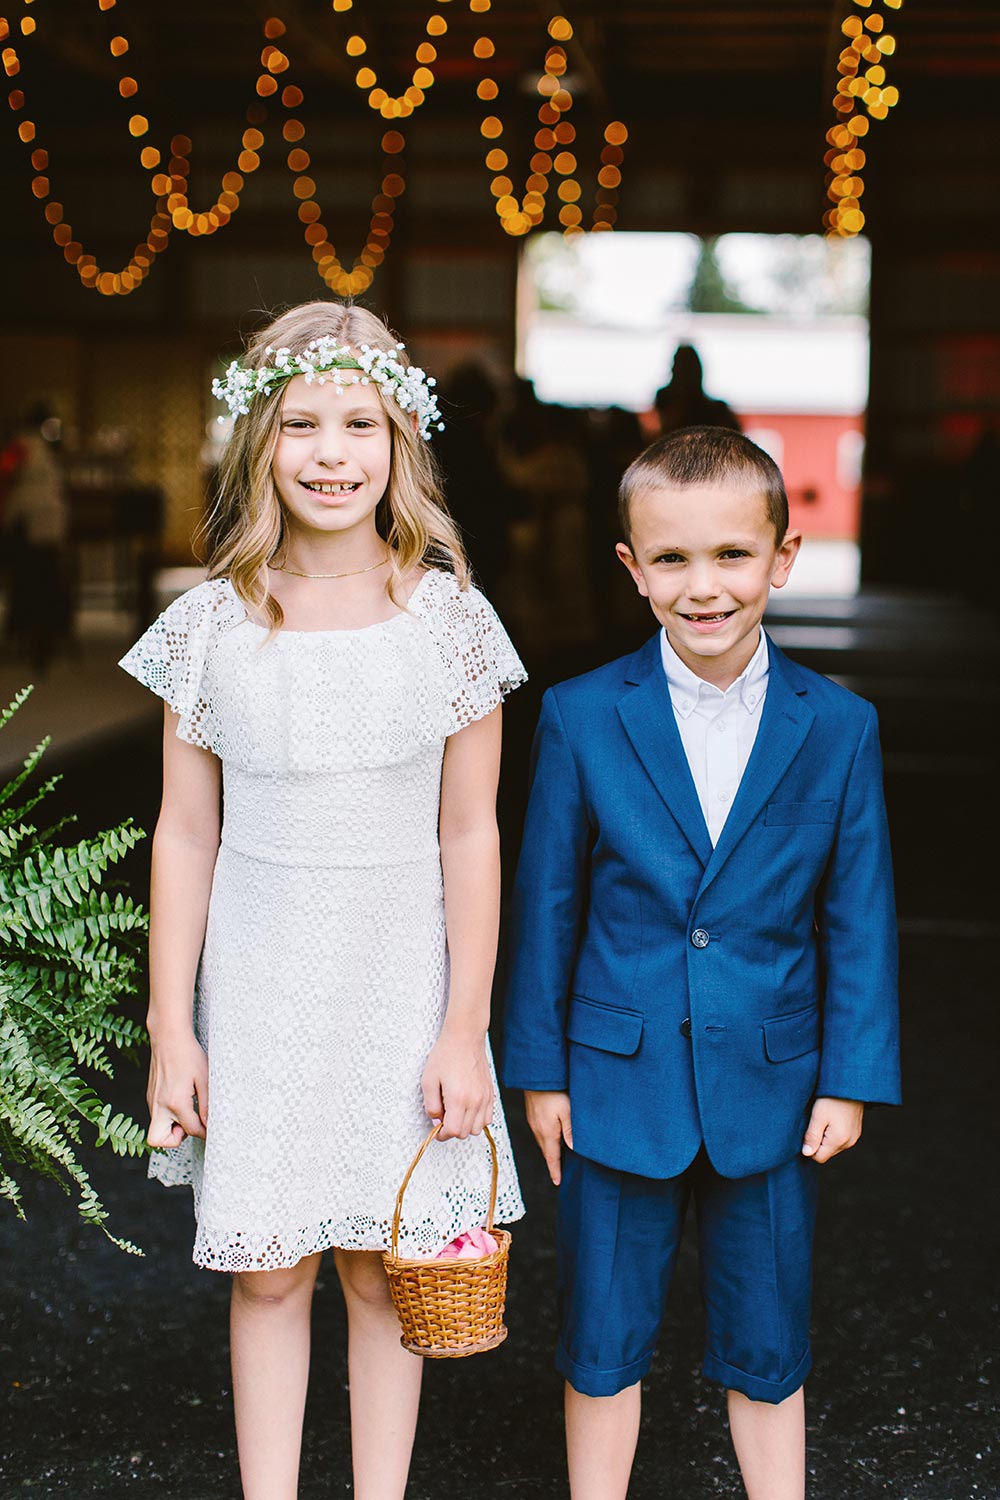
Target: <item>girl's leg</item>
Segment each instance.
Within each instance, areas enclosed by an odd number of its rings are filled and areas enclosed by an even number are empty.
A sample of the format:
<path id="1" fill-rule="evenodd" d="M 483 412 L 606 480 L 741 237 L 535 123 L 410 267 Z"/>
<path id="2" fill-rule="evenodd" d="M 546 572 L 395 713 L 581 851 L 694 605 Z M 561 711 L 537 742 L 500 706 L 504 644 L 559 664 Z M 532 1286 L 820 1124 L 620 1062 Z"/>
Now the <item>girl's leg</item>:
<path id="1" fill-rule="evenodd" d="M 231 1310 L 231 1351 L 236 1427 L 244 1500 L 296 1500 L 303 1421 L 309 1365 L 311 1300 L 321 1256 L 317 1253 L 304 1258 L 292 1268 L 236 1274 L 233 1279 Z"/>
<path id="2" fill-rule="evenodd" d="M 612 1397 L 593 1397 L 578 1393 L 568 1382 L 565 1387 L 565 1410 L 567 1451 L 571 1500 L 625 1500 L 638 1438 L 641 1409 L 641 1384 L 637 1382 Z"/>
<path id="3" fill-rule="evenodd" d="M 749 1500 L 803 1500 L 805 1492 L 805 1424 L 803 1387 L 778 1404 L 751 1400 L 740 1392 L 728 1390 L 728 1402 L 730 1432 Z"/>
<path id="4" fill-rule="evenodd" d="M 346 1302 L 348 1319 L 348 1359 L 355 1500 L 403 1500 L 417 1419 L 423 1360 L 400 1347 L 400 1327 L 392 1303 L 380 1253 L 335 1249 L 334 1256 Z"/>

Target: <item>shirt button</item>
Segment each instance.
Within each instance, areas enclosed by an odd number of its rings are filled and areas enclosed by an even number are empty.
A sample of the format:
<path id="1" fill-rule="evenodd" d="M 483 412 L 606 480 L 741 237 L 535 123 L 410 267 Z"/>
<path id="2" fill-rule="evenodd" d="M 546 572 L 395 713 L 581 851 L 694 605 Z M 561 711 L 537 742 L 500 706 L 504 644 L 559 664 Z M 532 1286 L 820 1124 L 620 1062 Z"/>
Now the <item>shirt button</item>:
<path id="1" fill-rule="evenodd" d="M 691 702 L 686 699 L 679 704 L 681 711 L 685 712 L 689 712 L 693 706 Z"/>
<path id="2" fill-rule="evenodd" d="M 750 694 L 747 698 L 747 702 L 748 706 L 752 708 L 756 703 L 758 697 L 754 694 Z"/>
<path id="3" fill-rule="evenodd" d="M 727 724 L 721 720 L 716 720 L 716 727 L 718 732 L 723 733 L 727 730 Z"/>
<path id="4" fill-rule="evenodd" d="M 703 949 L 707 947 L 710 941 L 710 937 L 708 933 L 705 929 L 698 927 L 691 932 L 691 942 L 697 949 Z"/>
<path id="5" fill-rule="evenodd" d="M 690 1018 L 685 1018 L 680 1024 L 679 1028 L 681 1035 L 687 1038 L 691 1038 L 692 1034 L 692 1024 Z"/>
<path id="6" fill-rule="evenodd" d="M 717 800 L 721 803 L 727 803 L 730 799 L 730 793 L 725 791 L 720 791 L 717 795 Z"/>

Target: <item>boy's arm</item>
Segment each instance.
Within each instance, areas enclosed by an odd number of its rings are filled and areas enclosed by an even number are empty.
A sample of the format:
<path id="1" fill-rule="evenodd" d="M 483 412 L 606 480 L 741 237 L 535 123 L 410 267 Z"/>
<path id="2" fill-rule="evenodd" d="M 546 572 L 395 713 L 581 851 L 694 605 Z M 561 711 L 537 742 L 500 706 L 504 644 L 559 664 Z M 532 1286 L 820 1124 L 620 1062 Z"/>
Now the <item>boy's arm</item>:
<path id="1" fill-rule="evenodd" d="M 816 915 L 825 979 L 822 1052 L 817 1093 L 820 1099 L 894 1103 L 900 1102 L 897 976 L 897 935 L 890 852 L 875 709 L 870 705 L 849 777 L 836 839 L 817 899 Z"/>
<path id="2" fill-rule="evenodd" d="M 534 1091 L 565 1091 L 568 1085 L 565 1031 L 566 1011 L 585 902 L 591 830 L 576 764 L 555 696 L 550 689 L 544 697 L 532 753 L 532 783 L 514 892 L 505 1018 L 504 1079 L 508 1086 Z"/>

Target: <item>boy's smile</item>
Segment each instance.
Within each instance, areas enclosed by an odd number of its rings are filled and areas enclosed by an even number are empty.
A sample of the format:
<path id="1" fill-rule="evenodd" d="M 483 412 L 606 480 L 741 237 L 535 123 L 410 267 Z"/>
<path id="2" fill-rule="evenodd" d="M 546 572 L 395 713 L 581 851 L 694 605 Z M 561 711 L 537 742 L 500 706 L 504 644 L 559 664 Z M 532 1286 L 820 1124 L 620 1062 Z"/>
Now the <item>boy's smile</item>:
<path id="1" fill-rule="evenodd" d="M 752 658 L 759 641 L 759 629 L 771 588 L 785 584 L 801 542 L 801 534 L 790 530 L 779 545 L 761 493 L 724 480 L 709 485 L 651 489 L 636 496 L 630 508 L 631 546 L 619 542 L 616 551 L 663 626 L 675 652 L 695 674 L 724 689 L 736 680 Z"/>

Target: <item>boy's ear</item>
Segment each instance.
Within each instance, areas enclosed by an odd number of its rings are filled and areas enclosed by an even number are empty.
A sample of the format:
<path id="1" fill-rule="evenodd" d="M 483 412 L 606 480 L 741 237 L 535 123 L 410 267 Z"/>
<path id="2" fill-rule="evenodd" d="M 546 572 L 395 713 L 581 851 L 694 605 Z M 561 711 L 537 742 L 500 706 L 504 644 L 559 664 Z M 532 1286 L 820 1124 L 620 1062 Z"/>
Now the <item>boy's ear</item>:
<path id="1" fill-rule="evenodd" d="M 644 597 L 649 597 L 648 588 L 640 568 L 631 550 L 625 542 L 619 542 L 615 547 L 616 554 L 631 575 L 639 593 Z"/>
<path id="2" fill-rule="evenodd" d="M 777 588 L 783 587 L 787 581 L 793 565 L 802 543 L 802 532 L 795 530 L 788 530 L 776 553 L 774 567 L 770 581 L 772 587 Z"/>

